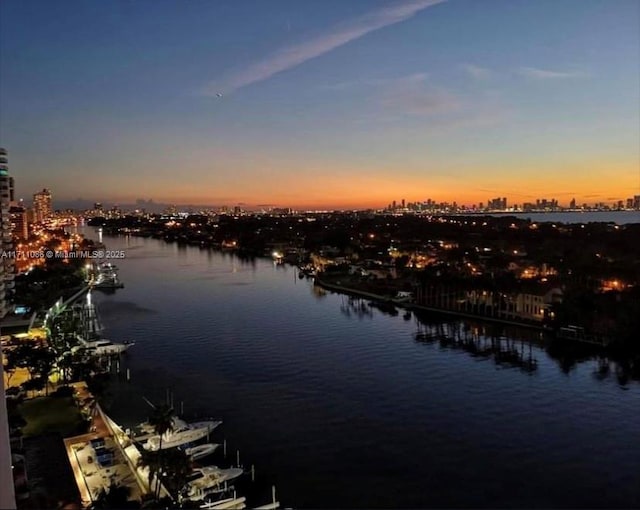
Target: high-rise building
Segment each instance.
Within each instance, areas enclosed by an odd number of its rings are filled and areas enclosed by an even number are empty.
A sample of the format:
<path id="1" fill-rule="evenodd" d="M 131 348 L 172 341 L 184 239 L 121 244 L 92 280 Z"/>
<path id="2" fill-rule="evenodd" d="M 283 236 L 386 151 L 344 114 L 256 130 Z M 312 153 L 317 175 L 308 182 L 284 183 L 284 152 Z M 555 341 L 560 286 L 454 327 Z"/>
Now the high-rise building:
<path id="1" fill-rule="evenodd" d="M 0 446 L 0 488 L 0 508 L 16 509 L 16 505 L 11 461 L 12 460 L 9 435 L 8 416 L 6 405 L 3 368 L 0 362 L 0 407 Z M 8 173 L 7 149 L 0 148 L 0 250 L 12 250 L 12 243 L 9 213 L 10 204 L 12 197 L 13 182 Z M 13 284 L 13 271 L 12 267 L 14 260 L 3 256 L 0 260 L 0 320 L 8 313 L 8 307 L 6 298 L 7 286 L 12 290 Z M 0 346 L 0 359 L 2 355 Z"/>
<path id="2" fill-rule="evenodd" d="M 16 507 L 11 460 L 11 452 L 9 435 L 8 416 L 6 405 L 3 368 L 0 363 L 0 420 L 0 488 L 0 507 L 15 509 Z M 8 174 L 8 162 L 6 149 L 0 147 L 0 249 L 3 254 L 7 251 L 11 251 L 13 247 L 9 214 L 10 203 L 13 197 L 13 181 Z M 14 264 L 13 258 L 3 256 L 0 260 L 0 320 L 10 311 L 7 302 L 7 291 L 11 292 L 13 288 Z M 0 359 L 2 355 L 0 346 Z"/>
<path id="3" fill-rule="evenodd" d="M 11 202 L 13 198 L 13 179 L 9 176 L 8 167 L 7 149 L 0 148 L 0 249 L 3 254 L 13 252 L 13 244 L 10 211 Z M 10 308 L 9 303 L 14 287 L 15 265 L 15 259 L 10 256 L 4 256 L 0 258 L 0 319 L 8 313 Z"/>
<path id="4" fill-rule="evenodd" d="M 34 222 L 43 223 L 52 217 L 52 198 L 51 193 L 48 189 L 44 189 L 40 192 L 38 192 L 33 195 L 33 205 L 35 220 Z"/>
<path id="5" fill-rule="evenodd" d="M 12 235 L 15 240 L 26 240 L 28 237 L 28 230 L 27 211 L 23 204 L 19 203 L 18 205 L 11 206 L 9 211 L 12 228 Z"/>

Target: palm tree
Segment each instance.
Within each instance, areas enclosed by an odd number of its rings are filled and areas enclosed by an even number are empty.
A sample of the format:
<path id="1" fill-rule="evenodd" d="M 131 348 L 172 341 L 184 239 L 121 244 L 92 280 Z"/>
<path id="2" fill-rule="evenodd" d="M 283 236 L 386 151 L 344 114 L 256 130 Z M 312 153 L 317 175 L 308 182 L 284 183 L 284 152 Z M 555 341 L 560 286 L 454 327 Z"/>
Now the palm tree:
<path id="1" fill-rule="evenodd" d="M 153 410 L 148 420 L 149 424 L 154 427 L 154 432 L 159 435 L 159 443 L 158 452 L 161 457 L 163 455 L 162 448 L 163 435 L 174 430 L 174 421 L 175 413 L 173 408 L 163 403 L 162 405 L 154 406 Z M 160 480 L 158 476 L 157 480 L 156 491 L 156 500 L 159 496 L 160 492 Z"/>
<path id="2" fill-rule="evenodd" d="M 74 364 L 73 356 L 69 355 L 61 356 L 56 363 L 57 368 L 61 377 L 62 383 L 65 384 L 71 379 L 71 375 Z"/>
<path id="3" fill-rule="evenodd" d="M 161 457 L 162 471 L 166 477 L 170 490 L 174 491 L 178 491 L 185 485 L 188 476 L 192 470 L 191 462 L 185 452 L 179 449 L 173 448 L 164 451 Z"/>
<path id="4" fill-rule="evenodd" d="M 35 356 L 32 362 L 36 365 L 36 368 L 39 375 L 43 380 L 45 384 L 45 391 L 48 396 L 48 388 L 49 384 L 48 378 L 54 366 L 56 358 L 54 351 L 47 347 L 41 347 L 35 350 Z"/>
<path id="5" fill-rule="evenodd" d="M 161 458 L 160 456 L 159 451 L 151 451 L 144 449 L 140 449 L 140 456 L 137 462 L 137 467 L 148 468 L 148 484 L 150 491 L 151 489 L 152 481 L 155 475 L 157 481 L 162 468 Z"/>
<path id="6" fill-rule="evenodd" d="M 113 509 L 122 509 L 130 506 L 128 499 L 132 490 L 128 486 L 115 484 L 113 480 L 108 488 L 102 488 L 97 497 L 91 506 L 92 510 Z"/>

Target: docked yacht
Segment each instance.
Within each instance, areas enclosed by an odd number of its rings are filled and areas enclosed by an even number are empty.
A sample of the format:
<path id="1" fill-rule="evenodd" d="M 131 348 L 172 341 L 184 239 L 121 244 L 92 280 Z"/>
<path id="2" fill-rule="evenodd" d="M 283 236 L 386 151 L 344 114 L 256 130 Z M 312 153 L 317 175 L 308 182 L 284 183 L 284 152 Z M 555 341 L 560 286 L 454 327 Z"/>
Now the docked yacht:
<path id="1" fill-rule="evenodd" d="M 173 430 L 167 431 L 162 437 L 162 442 L 160 441 L 161 437 L 157 434 L 149 437 L 143 446 L 146 450 L 155 451 L 161 449 L 167 449 L 181 446 L 198 441 L 205 437 L 223 422 L 219 421 L 210 421 L 198 422 L 189 424 L 177 418 L 173 418 Z"/>
<path id="2" fill-rule="evenodd" d="M 187 478 L 187 482 L 183 488 L 188 498 L 197 497 L 205 493 L 212 489 L 220 488 L 222 484 L 225 484 L 243 474 L 243 470 L 239 468 L 233 468 L 223 469 L 212 465 L 194 469 L 192 474 Z"/>
<path id="3" fill-rule="evenodd" d="M 182 430 L 206 427 L 212 431 L 220 425 L 223 421 L 218 421 L 210 420 L 194 422 L 187 422 L 175 416 L 172 419 L 172 428 L 175 433 Z M 143 422 L 136 426 L 143 434 L 153 434 L 155 430 L 153 425 L 148 422 Z"/>
<path id="4" fill-rule="evenodd" d="M 205 457 L 213 453 L 220 445 L 215 443 L 205 443 L 207 444 L 198 445 L 193 447 L 189 447 L 184 449 L 185 454 L 189 457 L 190 460 L 197 460 Z"/>
<path id="5" fill-rule="evenodd" d="M 79 353 L 101 356 L 106 355 L 122 354 L 134 344 L 133 342 L 117 343 L 111 342 L 110 340 L 104 339 L 93 341 L 86 341 L 80 338 L 80 344 L 71 348 L 72 354 Z"/>

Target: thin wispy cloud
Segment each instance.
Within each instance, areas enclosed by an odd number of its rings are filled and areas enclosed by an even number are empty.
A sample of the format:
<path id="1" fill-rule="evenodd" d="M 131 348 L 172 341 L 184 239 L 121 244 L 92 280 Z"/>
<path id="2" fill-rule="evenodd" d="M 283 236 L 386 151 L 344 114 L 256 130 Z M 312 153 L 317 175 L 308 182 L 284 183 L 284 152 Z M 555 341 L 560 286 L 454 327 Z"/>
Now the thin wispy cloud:
<path id="1" fill-rule="evenodd" d="M 525 77 L 541 80 L 554 79 L 559 79 L 576 78 L 585 76 L 585 72 L 575 71 L 560 71 L 544 69 L 532 67 L 520 67 L 517 71 L 518 74 Z"/>
<path id="2" fill-rule="evenodd" d="M 409 2 L 398 3 L 366 14 L 358 18 L 335 27 L 328 32 L 304 42 L 286 47 L 274 53 L 262 60 L 256 62 L 243 69 L 236 70 L 219 81 L 208 84 L 201 92 L 205 95 L 215 96 L 220 93 L 229 93 L 245 86 L 265 80 L 276 74 L 298 66 L 309 60 L 320 56 L 379 29 L 405 21 L 427 8 L 447 0 L 413 0 Z"/>
<path id="3" fill-rule="evenodd" d="M 419 116 L 443 114 L 450 113 L 460 109 L 461 103 L 456 95 L 440 87 L 429 84 L 425 73 L 418 73 L 399 78 L 384 85 L 381 97 L 381 103 L 385 108 L 399 113 Z"/>
<path id="4" fill-rule="evenodd" d="M 374 85 L 370 93 L 365 95 L 367 104 L 374 108 L 366 115 L 354 123 L 360 125 L 382 124 L 399 124 L 405 126 L 408 119 L 412 119 L 411 123 L 416 122 L 424 133 L 449 131 L 463 129 L 492 127 L 502 123 L 511 113 L 508 107 L 504 105 L 500 96 L 486 91 L 465 95 L 433 83 L 427 73 L 416 73 L 392 79 L 387 78 L 366 81 Z"/>
<path id="5" fill-rule="evenodd" d="M 485 80 L 491 77 L 492 73 L 489 69 L 479 66 L 471 64 L 463 64 L 461 67 L 468 75 L 474 79 L 479 80 Z"/>

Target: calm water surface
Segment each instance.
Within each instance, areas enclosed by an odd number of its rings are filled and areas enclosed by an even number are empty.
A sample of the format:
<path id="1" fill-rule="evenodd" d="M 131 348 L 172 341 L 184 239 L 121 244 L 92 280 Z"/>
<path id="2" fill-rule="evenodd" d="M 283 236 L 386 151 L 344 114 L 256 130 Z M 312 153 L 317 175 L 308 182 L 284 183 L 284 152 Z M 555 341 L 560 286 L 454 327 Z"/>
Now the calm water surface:
<path id="1" fill-rule="evenodd" d="M 227 438 L 230 452 L 239 447 L 245 464 L 255 464 L 267 503 L 268 486 L 275 482 L 281 502 L 297 508 L 548 507 L 640 507 L 640 385 L 636 382 L 621 384 L 614 374 L 598 377 L 596 360 L 581 362 L 566 372 L 539 346 L 516 341 L 513 346 L 526 359 L 537 359 L 537 370 L 530 373 L 513 363 L 498 363 L 494 356 L 479 356 L 458 348 L 415 341 L 414 333 L 424 328 L 414 317 L 390 316 L 342 296 L 316 291 L 308 280 L 298 280 L 293 267 L 274 266 L 270 260 L 243 261 L 228 255 L 145 238 L 104 238 L 109 249 L 126 249 L 126 260 L 116 261 L 126 288 L 109 295 L 93 292 L 110 339 L 136 341 L 126 361 L 131 371 L 131 383 L 121 380 L 112 387 L 111 412 L 126 427 L 143 420 L 149 410 L 141 396 L 161 401 L 170 387 L 177 409 L 183 400 L 186 414 L 210 415 L 225 420 L 218 439 Z"/>

